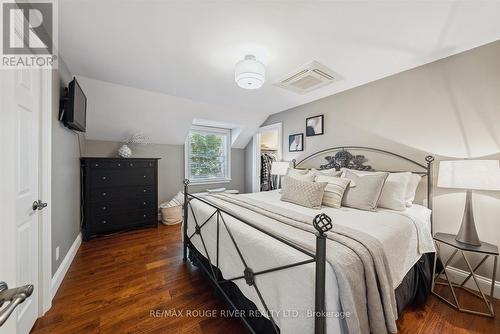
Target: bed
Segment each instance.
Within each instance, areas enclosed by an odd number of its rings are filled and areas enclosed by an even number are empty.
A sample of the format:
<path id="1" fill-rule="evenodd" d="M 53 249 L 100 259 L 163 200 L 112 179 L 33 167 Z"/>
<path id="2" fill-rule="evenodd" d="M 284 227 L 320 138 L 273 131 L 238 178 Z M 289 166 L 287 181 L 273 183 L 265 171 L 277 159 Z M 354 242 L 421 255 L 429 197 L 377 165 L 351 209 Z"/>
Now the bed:
<path id="1" fill-rule="evenodd" d="M 405 169 L 424 176 L 426 205 L 415 204 L 403 211 L 380 209 L 373 212 L 343 207 L 338 209 L 326 207 L 312 209 L 281 201 L 279 191 L 237 195 L 218 195 L 199 197 L 189 193 L 189 183 L 185 180 L 185 195 L 183 231 L 184 245 L 184 258 L 199 266 L 233 310 L 238 310 L 242 321 L 250 333 L 375 333 L 398 332 L 394 321 L 406 305 L 425 302 L 430 286 L 434 246 L 432 240 L 432 157 L 427 157 L 425 165 L 391 152 L 364 147 L 337 147 L 318 152 L 294 164 L 295 168 L 326 160 L 319 169 L 346 167 L 359 170 L 372 169 L 364 155 L 349 153 L 355 151 L 365 151 L 398 159 L 413 167 Z"/>

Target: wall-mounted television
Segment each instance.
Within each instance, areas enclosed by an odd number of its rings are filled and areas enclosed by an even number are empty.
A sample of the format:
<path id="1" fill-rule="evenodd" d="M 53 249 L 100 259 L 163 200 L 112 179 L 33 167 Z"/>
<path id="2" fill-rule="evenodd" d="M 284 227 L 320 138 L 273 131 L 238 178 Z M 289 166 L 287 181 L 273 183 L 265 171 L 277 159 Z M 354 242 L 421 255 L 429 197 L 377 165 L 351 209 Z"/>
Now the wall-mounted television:
<path id="1" fill-rule="evenodd" d="M 66 96 L 62 98 L 61 103 L 60 119 L 64 124 L 67 127 L 74 130 L 84 132 L 86 131 L 86 115 L 87 99 L 83 91 L 75 78 L 73 78 L 68 87 L 66 91 Z"/>

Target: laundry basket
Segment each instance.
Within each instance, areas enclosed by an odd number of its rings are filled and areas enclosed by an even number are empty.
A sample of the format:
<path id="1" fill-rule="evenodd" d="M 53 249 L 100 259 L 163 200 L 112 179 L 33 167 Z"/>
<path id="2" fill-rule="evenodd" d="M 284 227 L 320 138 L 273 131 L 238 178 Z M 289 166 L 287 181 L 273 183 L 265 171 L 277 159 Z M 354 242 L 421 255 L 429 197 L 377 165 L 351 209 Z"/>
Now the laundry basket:
<path id="1" fill-rule="evenodd" d="M 171 201 L 164 203 L 160 205 L 160 209 L 162 216 L 162 223 L 165 225 L 173 225 L 181 223 L 183 218 L 183 193 L 178 193 Z"/>

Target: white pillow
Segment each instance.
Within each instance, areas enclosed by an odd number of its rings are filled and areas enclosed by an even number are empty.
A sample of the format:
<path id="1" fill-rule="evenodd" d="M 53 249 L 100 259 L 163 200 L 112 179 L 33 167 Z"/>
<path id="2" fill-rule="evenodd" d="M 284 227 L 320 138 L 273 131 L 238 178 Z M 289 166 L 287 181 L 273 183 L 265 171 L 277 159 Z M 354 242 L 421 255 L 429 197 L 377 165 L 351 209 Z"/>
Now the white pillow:
<path id="1" fill-rule="evenodd" d="M 408 183 L 407 188 L 405 199 L 407 207 L 411 207 L 415 198 L 417 189 L 420 182 L 422 178 L 420 175 L 412 173 Z"/>
<path id="2" fill-rule="evenodd" d="M 338 171 L 333 168 L 331 169 L 322 169 L 318 170 L 313 168 L 308 172 L 318 176 L 316 175 L 321 175 L 333 177 L 339 177 L 342 175 L 342 171 Z"/>
<path id="3" fill-rule="evenodd" d="M 292 177 L 296 175 L 304 175 L 308 173 L 309 171 L 306 169 L 302 169 L 288 168 L 286 175 L 287 176 L 292 176 Z"/>
<path id="4" fill-rule="evenodd" d="M 407 202 L 408 184 L 410 181 L 412 174 L 411 172 L 402 172 L 398 173 L 389 173 L 382 190 L 378 203 L 378 207 L 380 207 L 398 211 L 404 211 L 407 207 Z M 379 174 L 384 172 L 357 171 L 348 169 L 351 172 L 360 176 L 374 174 Z M 342 174 L 345 175 L 345 169 Z"/>
<path id="5" fill-rule="evenodd" d="M 297 180 L 310 182 L 314 182 L 315 176 L 315 174 L 308 171 L 309 170 L 289 169 L 286 176 L 293 178 Z"/>

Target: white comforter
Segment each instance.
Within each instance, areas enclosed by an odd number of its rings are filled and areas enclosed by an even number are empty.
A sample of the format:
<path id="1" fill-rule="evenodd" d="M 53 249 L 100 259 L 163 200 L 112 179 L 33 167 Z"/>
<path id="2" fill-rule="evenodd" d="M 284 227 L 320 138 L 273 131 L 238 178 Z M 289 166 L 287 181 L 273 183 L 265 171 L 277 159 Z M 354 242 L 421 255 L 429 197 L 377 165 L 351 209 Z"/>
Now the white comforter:
<path id="1" fill-rule="evenodd" d="M 313 216 L 319 213 L 325 213 L 331 217 L 334 224 L 343 225 L 366 232 L 381 241 L 389 263 L 394 289 L 398 286 L 408 271 L 424 253 L 435 251 L 430 231 L 430 210 L 419 205 L 415 205 L 403 212 L 384 210 L 370 212 L 347 208 L 336 209 L 325 207 L 319 210 L 311 209 L 280 201 L 280 194 L 276 191 L 241 195 L 282 207 L 290 211 Z M 282 333 L 313 333 L 314 319 L 309 311 L 314 309 L 314 263 L 257 276 L 256 281 L 265 301 Z M 305 255 L 254 229 L 224 214 L 225 220 L 233 235 L 249 267 L 255 272 L 308 259 Z M 343 311 L 339 301 L 338 288 L 334 272 L 328 264 L 326 286 L 326 310 L 331 312 L 327 318 L 327 333 L 344 333 L 345 329 L 341 316 Z M 226 279 L 243 275 L 244 267 L 224 227 L 220 225 L 220 244 L 219 267 Z M 206 246 L 212 264 L 216 265 L 216 221 L 215 217 L 201 229 L 205 244 L 205 248 L 199 236 L 194 236 L 190 242 L 204 255 Z M 293 241 L 306 238 L 315 238 L 312 234 L 297 229 L 263 216 L 260 224 Z M 248 286 L 243 279 L 234 281 L 246 297 L 253 301 L 262 313 L 266 313 L 253 287 Z M 211 207 L 193 199 L 192 206 L 199 224 L 203 223 L 214 211 Z M 194 233 L 194 221 L 190 211 L 188 235 Z M 239 215 L 243 217 L 248 214 L 247 209 L 237 207 Z"/>

